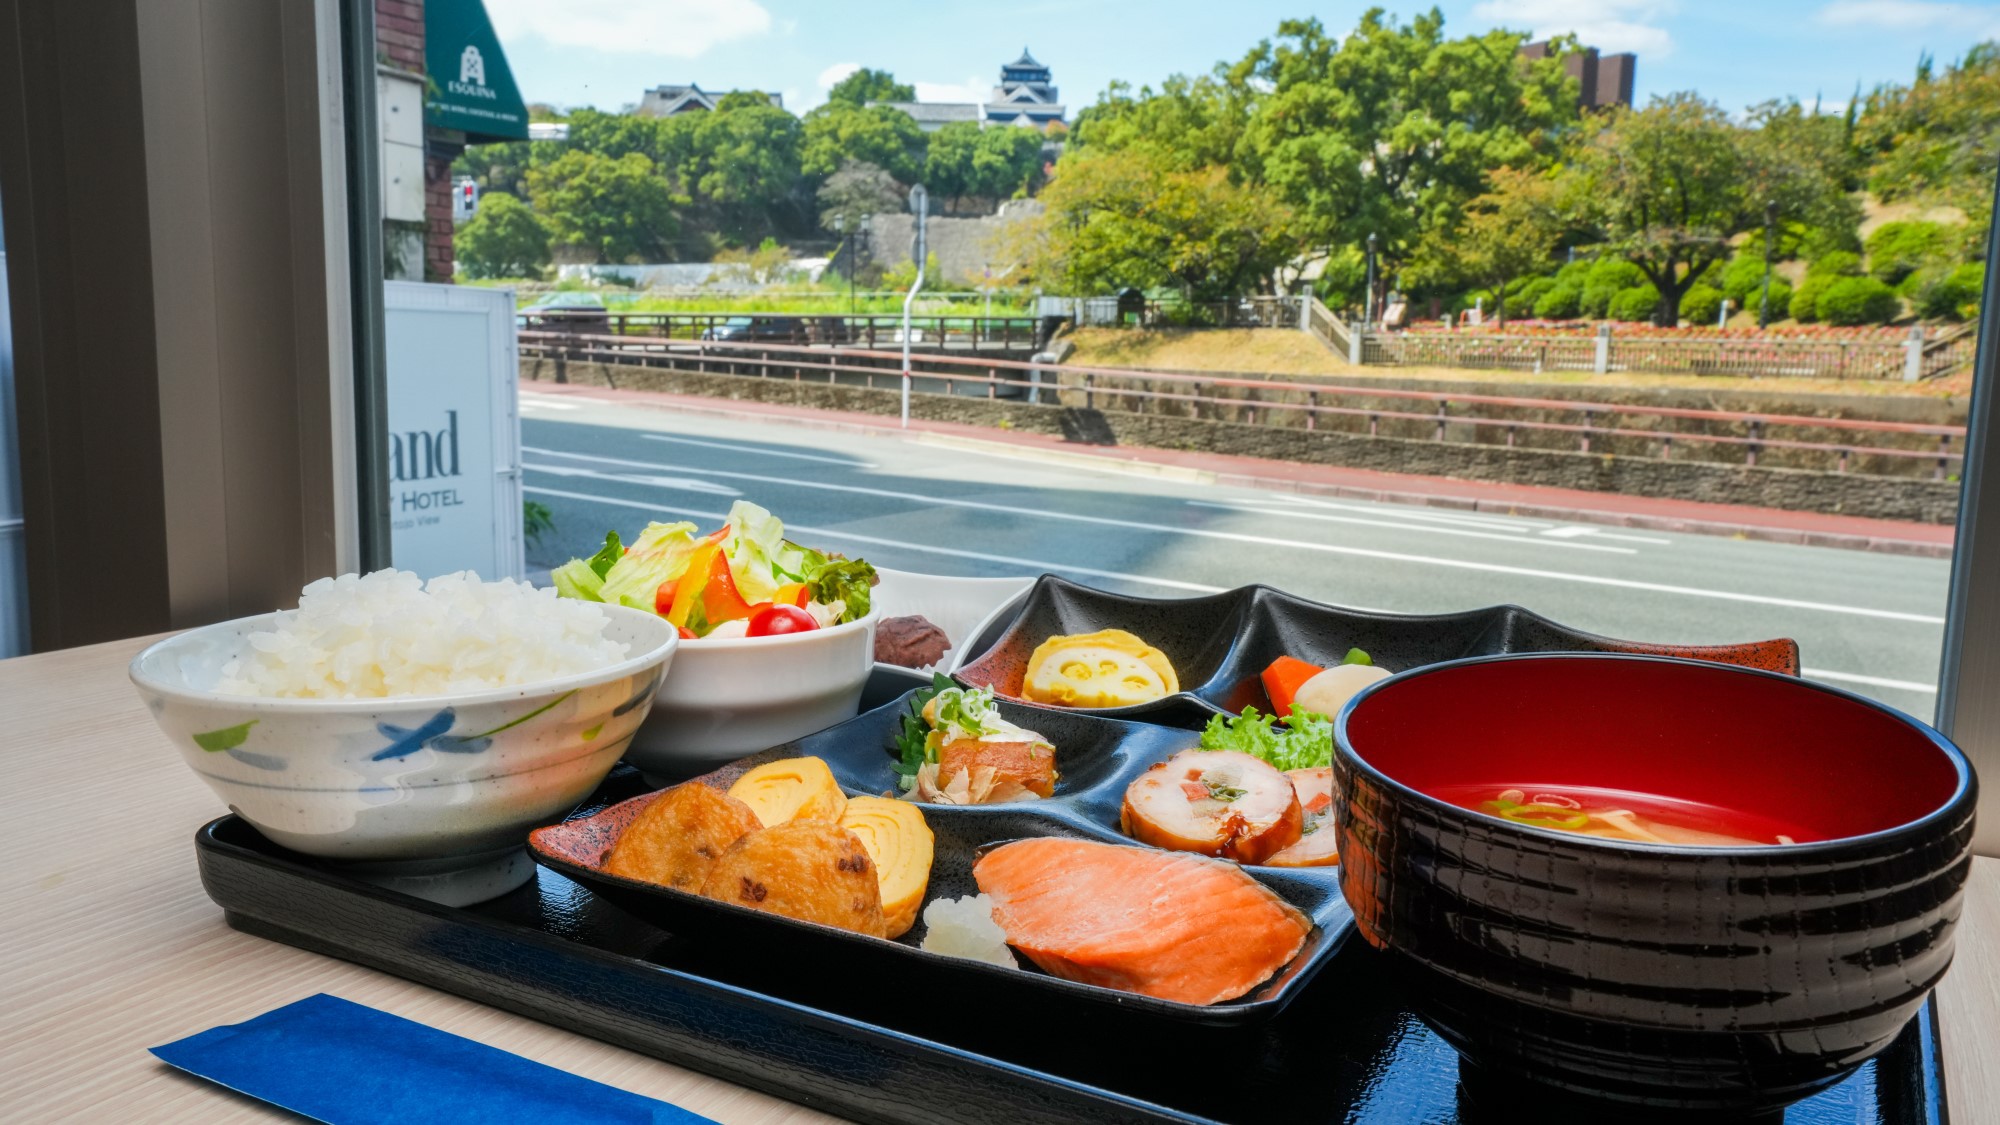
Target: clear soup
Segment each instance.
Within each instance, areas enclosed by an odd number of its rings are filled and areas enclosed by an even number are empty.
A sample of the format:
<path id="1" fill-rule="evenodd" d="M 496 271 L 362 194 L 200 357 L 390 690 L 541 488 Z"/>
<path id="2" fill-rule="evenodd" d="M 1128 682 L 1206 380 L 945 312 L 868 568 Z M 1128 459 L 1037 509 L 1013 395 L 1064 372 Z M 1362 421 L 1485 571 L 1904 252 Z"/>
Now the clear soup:
<path id="1" fill-rule="evenodd" d="M 1457 806 L 1529 826 L 1626 841 L 1691 846 L 1736 847 L 1810 842 L 1821 838 L 1803 827 L 1766 816 L 1710 804 L 1606 788 L 1563 786 L 1481 784 L 1441 786 L 1427 789 L 1428 794 Z"/>

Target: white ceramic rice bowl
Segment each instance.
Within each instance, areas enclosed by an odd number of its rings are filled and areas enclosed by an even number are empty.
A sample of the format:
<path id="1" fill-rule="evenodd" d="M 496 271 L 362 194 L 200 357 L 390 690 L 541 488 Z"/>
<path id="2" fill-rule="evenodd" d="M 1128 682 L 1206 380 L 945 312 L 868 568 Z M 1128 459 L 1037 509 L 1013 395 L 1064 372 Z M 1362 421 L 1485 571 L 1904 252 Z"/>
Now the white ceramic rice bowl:
<path id="1" fill-rule="evenodd" d="M 873 663 L 875 627 L 881 612 L 875 606 L 862 620 L 805 632 L 766 637 L 684 640 L 670 670 L 661 683 L 652 710 L 626 751 L 625 759 L 655 781 L 678 780 L 823 729 L 855 716 Z"/>
<path id="2" fill-rule="evenodd" d="M 129 675 L 163 731 L 187 763 L 231 809 L 274 842 L 304 854 L 346 861 L 443 861 L 422 869 L 449 872 L 455 859 L 518 851 L 528 829 L 567 812 L 593 791 L 617 761 L 651 706 L 658 683 L 680 644 L 674 629 L 652 613 L 606 605 L 611 622 L 604 635 L 629 645 L 627 659 L 595 671 L 480 693 L 342 700 L 247 697 L 213 692 L 223 665 L 243 649 L 250 632 L 271 628 L 274 613 L 198 628 L 156 643 L 133 660 Z"/>

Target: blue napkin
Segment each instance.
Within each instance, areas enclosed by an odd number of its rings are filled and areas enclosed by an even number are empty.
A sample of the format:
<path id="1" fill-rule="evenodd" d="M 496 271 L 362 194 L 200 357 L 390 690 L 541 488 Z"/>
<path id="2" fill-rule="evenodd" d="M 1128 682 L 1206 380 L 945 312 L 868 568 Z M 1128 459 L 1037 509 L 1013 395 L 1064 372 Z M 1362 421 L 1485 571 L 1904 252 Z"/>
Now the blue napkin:
<path id="1" fill-rule="evenodd" d="M 238 1024 L 219 1027 L 150 1050 L 152 1054 L 175 1067 L 331 1125 L 384 1125 L 406 1122 L 440 1125 L 520 1121 L 546 1125 L 573 1123 L 715 1124 L 709 1119 L 400 1017 L 321 993 Z"/>

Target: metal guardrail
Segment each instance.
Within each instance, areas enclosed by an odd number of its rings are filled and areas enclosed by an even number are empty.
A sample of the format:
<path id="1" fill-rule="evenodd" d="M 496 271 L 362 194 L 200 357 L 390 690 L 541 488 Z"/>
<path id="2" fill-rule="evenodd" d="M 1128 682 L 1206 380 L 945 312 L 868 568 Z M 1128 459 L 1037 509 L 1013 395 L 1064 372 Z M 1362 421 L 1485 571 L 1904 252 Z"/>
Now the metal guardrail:
<path id="1" fill-rule="evenodd" d="M 1593 439 L 1625 438 L 1658 443 L 1657 456 L 1670 460 L 1676 442 L 1740 448 L 1746 465 L 1755 466 L 1761 450 L 1786 449 L 1830 454 L 1844 473 L 1855 455 L 1934 462 L 1933 476 L 1941 480 L 1963 455 L 1964 426 L 1725 411 L 1192 375 L 926 354 L 912 373 L 918 378 L 943 382 L 951 394 L 961 385 L 985 388 L 986 398 L 1080 394 L 1083 408 L 1098 409 L 1100 399 L 1189 403 L 1199 418 L 1201 409 L 1240 411 L 1252 422 L 1285 413 L 1302 415 L 1304 429 L 1315 430 L 1320 417 L 1366 417 L 1373 437 L 1384 420 L 1428 423 L 1435 441 L 1445 441 L 1450 426 L 1504 429 L 1509 448 L 1521 431 L 1574 435 L 1579 451 L 1591 452 Z M 842 375 L 861 377 L 872 388 L 878 379 L 899 387 L 901 355 L 893 351 L 720 341 L 680 341 L 658 337 L 524 330 L 518 334 L 522 356 L 632 364 L 725 373 L 751 366 L 756 377 L 835 382 Z M 1820 429 L 1867 434 L 1936 437 L 1935 449 L 1915 449 L 1856 442 L 1807 441 L 1772 436 L 1770 429 Z M 1747 429 L 1746 435 L 1641 428 L 1597 423 L 1606 415 L 1646 417 Z M 1463 413 L 1465 406 L 1580 414 L 1581 422 L 1559 422 Z M 1343 399 L 1387 400 L 1428 406 L 1423 411 L 1340 404 Z M 1295 396 L 1297 400 L 1247 397 L 1258 392 Z M 1052 383 L 1049 377 L 1077 376 L 1075 384 Z M 1223 390 L 1243 392 L 1243 398 L 1216 394 Z M 1136 381 L 1174 389 L 1124 385 Z"/>
<path id="2" fill-rule="evenodd" d="M 522 330 L 737 343 L 873 347 L 902 344 L 903 324 L 901 314 L 713 313 L 625 312 L 585 308 L 553 310 L 525 310 L 517 313 L 517 323 Z M 912 343 L 956 348 L 1035 351 L 1045 345 L 1051 325 L 1036 317 L 928 314 L 911 317 Z"/>

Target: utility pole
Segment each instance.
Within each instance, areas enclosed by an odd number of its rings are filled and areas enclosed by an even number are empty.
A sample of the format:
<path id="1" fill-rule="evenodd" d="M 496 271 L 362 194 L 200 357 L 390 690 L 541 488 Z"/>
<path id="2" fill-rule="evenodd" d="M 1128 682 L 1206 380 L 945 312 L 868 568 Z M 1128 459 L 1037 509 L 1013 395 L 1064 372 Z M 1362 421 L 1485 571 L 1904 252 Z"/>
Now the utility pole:
<path id="1" fill-rule="evenodd" d="M 904 302 L 902 325 L 902 368 L 901 427 L 908 428 L 912 376 L 911 347 L 911 312 L 913 303 L 924 282 L 926 257 L 926 233 L 927 191 L 923 184 L 918 184 L 911 189 L 909 197 L 910 206 L 916 217 L 916 235 L 914 253 L 916 268 L 914 280 Z"/>
<path id="2" fill-rule="evenodd" d="M 1364 297 L 1364 315 L 1362 325 L 1364 331 L 1373 323 L 1375 302 L 1377 234 L 1371 233 L 1366 240 L 1366 289 Z"/>
<path id="3" fill-rule="evenodd" d="M 1767 329 L 1770 321 L 1770 289 L 1775 251 L 1775 225 L 1777 205 L 1775 201 L 1767 200 L 1765 204 L 1766 229 L 1765 264 L 1766 268 L 1762 283 L 1762 294 L 1760 300 L 1759 325 L 1760 330 Z"/>

